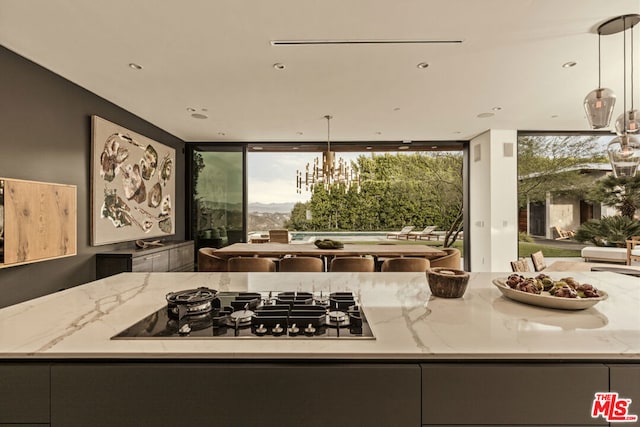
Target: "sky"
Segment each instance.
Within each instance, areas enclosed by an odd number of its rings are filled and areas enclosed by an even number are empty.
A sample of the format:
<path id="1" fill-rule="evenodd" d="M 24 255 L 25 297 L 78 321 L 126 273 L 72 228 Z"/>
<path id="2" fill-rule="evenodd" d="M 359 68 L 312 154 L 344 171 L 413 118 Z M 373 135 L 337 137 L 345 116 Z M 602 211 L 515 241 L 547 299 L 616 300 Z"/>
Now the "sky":
<path id="1" fill-rule="evenodd" d="M 248 198 L 248 203 L 285 203 L 304 202 L 309 200 L 311 194 L 303 189 L 301 194 L 296 194 L 296 170 L 304 171 L 307 163 L 313 163 L 314 157 L 319 157 L 319 162 L 322 162 L 322 153 L 313 153 L 309 152 L 301 153 L 263 153 L 249 152 L 247 156 Z M 336 153 L 336 162 L 340 156 L 346 161 L 355 160 L 361 155 L 370 155 L 370 153 L 344 152 L 346 153 Z"/>

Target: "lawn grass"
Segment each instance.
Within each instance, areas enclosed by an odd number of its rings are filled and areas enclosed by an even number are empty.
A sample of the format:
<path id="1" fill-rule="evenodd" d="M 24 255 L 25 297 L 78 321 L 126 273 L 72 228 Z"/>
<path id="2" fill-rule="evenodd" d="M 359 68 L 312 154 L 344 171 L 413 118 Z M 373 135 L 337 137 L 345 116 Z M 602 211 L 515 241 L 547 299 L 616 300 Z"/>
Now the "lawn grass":
<path id="1" fill-rule="evenodd" d="M 581 251 L 576 249 L 567 249 L 549 245 L 545 245 L 537 243 L 522 242 L 518 242 L 519 257 L 529 257 L 533 252 L 542 251 L 543 255 L 547 257 L 581 257 Z M 437 247 L 442 247 L 443 242 L 434 240 L 429 241 L 421 240 L 417 241 L 413 240 L 394 240 L 396 239 L 382 242 L 380 241 L 354 241 L 348 243 L 361 244 L 381 244 L 427 245 Z M 453 247 L 459 249 L 461 251 L 461 255 L 464 256 L 463 241 L 457 240 L 453 245 Z"/>
<path id="2" fill-rule="evenodd" d="M 542 251 L 544 256 L 549 257 L 581 257 L 581 251 L 577 249 L 568 249 L 547 245 L 543 245 L 535 243 L 519 242 L 519 257 L 528 257 L 532 253 L 538 251 Z"/>

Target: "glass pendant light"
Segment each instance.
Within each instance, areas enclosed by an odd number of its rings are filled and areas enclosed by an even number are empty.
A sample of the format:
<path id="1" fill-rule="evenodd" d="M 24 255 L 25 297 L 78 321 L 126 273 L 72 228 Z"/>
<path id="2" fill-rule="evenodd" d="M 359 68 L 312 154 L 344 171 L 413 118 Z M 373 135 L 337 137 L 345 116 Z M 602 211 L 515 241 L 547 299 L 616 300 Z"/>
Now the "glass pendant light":
<path id="1" fill-rule="evenodd" d="M 584 106 L 587 118 L 592 129 L 601 129 L 609 126 L 615 104 L 616 97 L 611 89 L 601 87 L 601 64 L 600 41 L 601 34 L 599 28 L 598 45 L 598 88 L 590 92 L 584 99 Z"/>
<path id="2" fill-rule="evenodd" d="M 626 110 L 626 112 L 619 115 L 617 119 L 615 125 L 616 133 L 619 135 L 623 135 L 629 133 L 633 134 L 637 134 L 640 129 L 640 115 L 636 109 Z"/>
<path id="3" fill-rule="evenodd" d="M 640 139 L 634 135 L 626 134 L 615 138 L 608 144 L 607 150 L 610 162 L 615 176 L 620 177 L 624 176 L 633 177 L 637 172 L 638 167 L 640 163 Z"/>
<path id="4" fill-rule="evenodd" d="M 640 161 L 640 138 L 636 135 L 640 127 L 638 112 L 634 109 L 633 78 L 633 28 L 640 20 L 640 15 L 636 14 L 614 17 L 598 27 L 598 35 L 608 35 L 623 32 L 623 113 L 617 118 L 615 126 L 618 136 L 609 142 L 607 152 L 615 177 L 625 176 L 632 177 L 636 175 Z M 630 28 L 631 40 L 631 109 L 627 111 L 627 78 L 626 69 L 627 65 L 626 32 Z"/>

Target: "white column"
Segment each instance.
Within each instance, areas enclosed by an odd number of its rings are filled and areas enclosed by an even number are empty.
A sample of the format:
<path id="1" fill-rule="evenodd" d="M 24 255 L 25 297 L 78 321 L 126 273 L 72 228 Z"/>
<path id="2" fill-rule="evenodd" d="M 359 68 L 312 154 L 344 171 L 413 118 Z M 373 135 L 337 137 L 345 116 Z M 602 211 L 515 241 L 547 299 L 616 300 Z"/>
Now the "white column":
<path id="1" fill-rule="evenodd" d="M 503 272 L 511 271 L 509 262 L 517 258 L 518 244 L 517 179 L 517 132 L 513 130 L 495 130 L 491 129 L 470 141 L 469 170 L 469 192 L 470 254 L 464 254 L 470 257 L 470 268 L 472 272 Z"/>

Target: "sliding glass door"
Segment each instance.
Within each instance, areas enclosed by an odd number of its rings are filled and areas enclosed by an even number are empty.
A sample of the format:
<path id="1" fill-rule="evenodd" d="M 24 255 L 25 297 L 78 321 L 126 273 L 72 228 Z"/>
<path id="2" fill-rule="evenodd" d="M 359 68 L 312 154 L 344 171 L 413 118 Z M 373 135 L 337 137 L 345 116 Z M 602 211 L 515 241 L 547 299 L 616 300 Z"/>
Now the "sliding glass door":
<path id="1" fill-rule="evenodd" d="M 191 158 L 191 237 L 196 243 L 196 248 L 207 247 L 218 248 L 239 242 L 245 241 L 244 186 L 244 152 L 242 146 L 232 147 L 193 146 L 190 150 Z"/>

